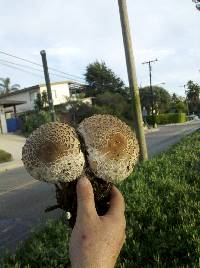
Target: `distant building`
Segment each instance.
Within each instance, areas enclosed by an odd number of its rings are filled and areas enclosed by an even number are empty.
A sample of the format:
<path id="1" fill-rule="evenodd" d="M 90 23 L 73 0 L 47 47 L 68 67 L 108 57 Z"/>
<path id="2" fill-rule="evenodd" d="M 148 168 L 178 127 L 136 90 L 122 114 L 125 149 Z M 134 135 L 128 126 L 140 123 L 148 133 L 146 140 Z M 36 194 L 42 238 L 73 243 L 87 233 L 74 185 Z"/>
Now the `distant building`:
<path id="1" fill-rule="evenodd" d="M 0 133 L 7 133 L 7 126 L 6 119 L 13 117 L 16 117 L 17 114 L 34 110 L 35 101 L 38 93 L 42 94 L 43 91 L 47 91 L 45 83 L 40 85 L 37 85 L 19 90 L 0 96 Z M 54 105 L 58 105 L 66 103 L 67 99 L 71 98 L 76 99 L 76 97 L 80 92 L 84 85 L 73 81 L 68 80 L 66 81 L 51 83 L 52 95 Z"/>

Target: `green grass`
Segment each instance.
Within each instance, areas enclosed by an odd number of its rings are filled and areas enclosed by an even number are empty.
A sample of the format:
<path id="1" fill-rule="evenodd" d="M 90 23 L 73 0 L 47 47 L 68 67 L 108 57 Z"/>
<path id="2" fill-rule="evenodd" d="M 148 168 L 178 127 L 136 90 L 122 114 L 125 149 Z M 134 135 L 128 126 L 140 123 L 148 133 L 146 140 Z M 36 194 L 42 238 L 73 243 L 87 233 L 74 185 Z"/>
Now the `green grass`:
<path id="1" fill-rule="evenodd" d="M 7 162 L 12 160 L 12 155 L 11 154 L 4 151 L 0 149 L 0 163 L 2 163 Z"/>
<path id="2" fill-rule="evenodd" d="M 172 268 L 175 267 L 200 267 L 200 133 L 199 131 L 185 138 L 177 145 L 167 152 L 149 161 L 138 166 L 133 174 L 123 183 L 119 187 L 122 192 L 126 200 L 127 238 L 117 263 L 117 268 L 152 267 Z M 8 255 L 0 264 L 0 268 L 21 267 L 27 268 L 44 267 L 63 267 L 67 264 L 69 268 L 68 245 L 70 231 L 60 219 L 58 222 L 53 222 L 45 226 L 42 230 L 35 232 L 25 245 L 16 251 L 16 255 Z"/>

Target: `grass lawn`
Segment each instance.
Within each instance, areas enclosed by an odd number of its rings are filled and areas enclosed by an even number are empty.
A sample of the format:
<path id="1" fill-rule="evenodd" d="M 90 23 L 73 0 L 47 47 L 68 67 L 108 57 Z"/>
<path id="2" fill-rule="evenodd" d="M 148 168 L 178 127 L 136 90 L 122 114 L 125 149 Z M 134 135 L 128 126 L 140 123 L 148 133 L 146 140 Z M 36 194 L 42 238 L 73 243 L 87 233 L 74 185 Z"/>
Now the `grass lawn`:
<path id="1" fill-rule="evenodd" d="M 167 268 L 180 267 L 186 267 L 190 268 L 200 267 L 200 130 L 184 139 L 166 153 L 164 153 L 147 162 L 140 164 L 129 178 L 118 186 L 124 195 L 126 204 L 126 215 L 127 225 L 126 234 L 127 238 L 118 260 L 116 268 L 153 267 Z M 23 246 L 18 249 L 15 255 L 7 255 L 0 263 L 1 268 L 21 267 L 32 268 L 40 267 L 57 268 L 69 267 L 68 246 L 70 234 L 70 230 L 64 223 L 62 219 L 49 223 L 33 233 Z"/>
<path id="2" fill-rule="evenodd" d="M 4 151 L 0 149 L 0 163 L 7 162 L 11 160 L 12 160 L 12 155 L 11 154 Z"/>

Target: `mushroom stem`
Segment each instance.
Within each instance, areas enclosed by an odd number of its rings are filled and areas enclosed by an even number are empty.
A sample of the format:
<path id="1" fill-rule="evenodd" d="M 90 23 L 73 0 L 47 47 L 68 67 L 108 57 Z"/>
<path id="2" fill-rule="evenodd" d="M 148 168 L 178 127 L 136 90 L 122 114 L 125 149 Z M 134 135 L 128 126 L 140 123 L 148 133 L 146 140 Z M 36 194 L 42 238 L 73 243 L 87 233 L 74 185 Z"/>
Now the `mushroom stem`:
<path id="1" fill-rule="evenodd" d="M 45 210 L 47 212 L 51 211 L 54 209 L 60 208 L 66 212 L 70 212 L 71 216 L 69 220 L 69 224 L 71 228 L 73 228 L 75 224 L 76 220 L 77 210 L 77 204 L 76 187 L 77 181 L 78 180 L 66 183 L 60 183 L 59 188 L 57 184 L 55 185 L 56 189 L 56 193 L 57 205 L 50 207 Z M 111 188 L 113 184 L 111 183 L 106 182 L 101 179 L 95 177 L 90 174 L 86 175 L 90 180 L 93 188 L 95 200 L 96 209 L 99 216 L 101 216 L 105 214 L 109 208 L 110 194 Z"/>
<path id="2" fill-rule="evenodd" d="M 61 207 L 59 205 L 55 205 L 53 206 L 47 207 L 45 210 L 45 212 L 49 212 L 59 208 Z"/>

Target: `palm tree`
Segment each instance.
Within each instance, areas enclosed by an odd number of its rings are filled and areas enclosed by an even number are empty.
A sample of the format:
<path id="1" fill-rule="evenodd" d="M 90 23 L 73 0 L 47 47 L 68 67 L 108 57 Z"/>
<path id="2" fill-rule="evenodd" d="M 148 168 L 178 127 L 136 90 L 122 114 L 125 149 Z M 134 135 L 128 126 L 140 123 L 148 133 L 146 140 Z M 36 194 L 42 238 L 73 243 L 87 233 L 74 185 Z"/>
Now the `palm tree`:
<path id="1" fill-rule="evenodd" d="M 20 85 L 19 84 L 15 84 L 11 85 L 10 78 L 0 78 L 1 83 L 0 84 L 0 89 L 1 93 L 6 94 L 7 94 L 12 91 L 18 90 L 20 89 Z"/>
<path id="2" fill-rule="evenodd" d="M 199 113 L 200 111 L 200 86 L 197 84 L 190 80 L 191 81 L 188 81 L 187 85 L 187 89 L 186 94 L 189 106 L 190 111 L 195 113 Z"/>
<path id="3" fill-rule="evenodd" d="M 187 93 L 187 96 L 188 100 L 193 101 L 199 101 L 200 90 L 200 86 L 198 84 L 192 83 L 194 82 L 190 80 L 189 82 L 188 80 L 187 87 L 188 89 L 186 93 Z"/>
<path id="4" fill-rule="evenodd" d="M 195 4 L 196 2 L 196 7 L 200 12 L 200 0 L 192 0 Z"/>

